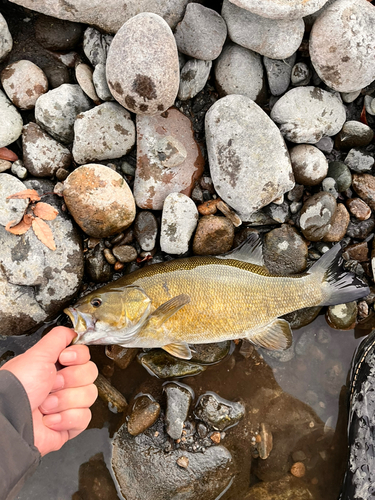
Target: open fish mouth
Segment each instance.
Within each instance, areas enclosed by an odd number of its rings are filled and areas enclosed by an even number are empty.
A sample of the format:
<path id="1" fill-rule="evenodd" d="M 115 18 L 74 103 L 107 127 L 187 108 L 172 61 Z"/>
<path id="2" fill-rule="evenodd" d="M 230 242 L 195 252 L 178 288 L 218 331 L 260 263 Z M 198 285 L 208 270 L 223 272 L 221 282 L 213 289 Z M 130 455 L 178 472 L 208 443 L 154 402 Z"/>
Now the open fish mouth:
<path id="1" fill-rule="evenodd" d="M 88 314 L 77 311 L 73 306 L 68 308 L 64 309 L 64 313 L 68 315 L 68 316 L 72 322 L 74 331 L 78 334 L 73 340 L 72 343 L 75 344 L 79 344 L 82 336 L 86 333 L 90 331 L 95 331 L 95 322 L 96 322 L 92 316 Z"/>

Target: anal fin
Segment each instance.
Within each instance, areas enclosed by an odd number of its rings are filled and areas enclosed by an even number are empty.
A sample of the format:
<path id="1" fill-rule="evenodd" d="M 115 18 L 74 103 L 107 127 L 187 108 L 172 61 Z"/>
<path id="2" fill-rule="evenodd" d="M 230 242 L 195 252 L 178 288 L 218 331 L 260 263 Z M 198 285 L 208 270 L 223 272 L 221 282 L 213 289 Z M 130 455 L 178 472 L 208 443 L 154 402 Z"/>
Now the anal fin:
<path id="1" fill-rule="evenodd" d="M 271 350 L 285 350 L 291 347 L 292 343 L 292 332 L 289 323 L 283 319 L 275 318 L 275 319 L 263 327 L 262 327 L 249 331 L 246 338 L 256 345 Z"/>
<path id="2" fill-rule="evenodd" d="M 192 358 L 192 354 L 191 350 L 186 342 L 181 342 L 183 343 L 173 343 L 166 345 L 165 345 L 161 347 L 170 354 L 178 358 L 185 359 L 190 359 Z"/>

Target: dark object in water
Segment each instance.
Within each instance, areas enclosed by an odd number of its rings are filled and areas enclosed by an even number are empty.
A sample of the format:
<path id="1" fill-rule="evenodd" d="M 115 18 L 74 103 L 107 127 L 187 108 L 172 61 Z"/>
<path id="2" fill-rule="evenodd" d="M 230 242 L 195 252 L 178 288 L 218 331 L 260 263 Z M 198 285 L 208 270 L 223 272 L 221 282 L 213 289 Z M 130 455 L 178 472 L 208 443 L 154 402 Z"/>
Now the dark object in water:
<path id="1" fill-rule="evenodd" d="M 348 439 L 349 453 L 347 469 L 343 484 L 340 500 L 369 500 L 375 498 L 375 329 L 360 344 L 353 358 L 350 377 L 349 400 Z"/>

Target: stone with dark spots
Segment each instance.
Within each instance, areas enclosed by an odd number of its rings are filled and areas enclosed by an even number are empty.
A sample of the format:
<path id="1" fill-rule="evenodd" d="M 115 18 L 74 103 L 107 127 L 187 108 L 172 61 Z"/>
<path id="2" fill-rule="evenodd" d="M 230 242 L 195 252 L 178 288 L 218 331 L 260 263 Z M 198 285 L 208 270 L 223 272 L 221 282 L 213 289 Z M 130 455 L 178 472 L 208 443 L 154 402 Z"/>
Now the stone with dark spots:
<path id="1" fill-rule="evenodd" d="M 127 430 L 132 436 L 136 436 L 142 433 L 147 429 L 153 425 L 158 418 L 160 414 L 160 405 L 151 397 L 147 395 L 141 395 L 135 399 L 127 424 Z"/>
<path id="2" fill-rule="evenodd" d="M 354 174 L 352 184 L 354 190 L 363 201 L 368 204 L 371 209 L 375 211 L 375 179 L 372 175 L 368 174 Z"/>
<path id="3" fill-rule="evenodd" d="M 15 107 L 10 101 L 7 97 L 5 93 L 0 90 L 0 114 L 1 118 L 0 125 L 0 148 L 4 147 L 9 145 L 18 139 L 21 134 L 23 125 L 23 121 L 21 116 Z"/>
<path id="4" fill-rule="evenodd" d="M 352 220 L 349 223 L 347 228 L 346 235 L 351 238 L 363 240 L 374 230 L 375 226 L 375 220 L 373 216 L 364 221 Z"/>
<path id="5" fill-rule="evenodd" d="M 306 144 L 302 144 L 292 148 L 289 152 L 291 160 L 294 176 L 297 183 L 306 186 L 312 186 L 320 184 L 323 179 L 327 176 L 328 168 L 328 162 L 323 152 L 320 151 L 317 147 Z"/>
<path id="6" fill-rule="evenodd" d="M 205 61 L 197 59 L 189 59 L 183 67 L 181 71 L 180 83 L 179 87 L 178 96 L 179 100 L 187 100 L 196 96 L 205 86 L 211 70 L 212 65 L 212 61 Z"/>
<path id="7" fill-rule="evenodd" d="M 326 313 L 326 320 L 330 327 L 340 330 L 348 330 L 353 329 L 356 323 L 357 316 L 358 312 L 357 301 L 347 303 L 329 306 Z"/>
<path id="8" fill-rule="evenodd" d="M 136 217 L 134 224 L 134 235 L 136 239 L 141 247 L 143 251 L 150 251 L 154 249 L 158 232 L 158 223 L 156 218 L 154 214 L 150 211 L 140 211 Z"/>
<path id="9" fill-rule="evenodd" d="M 373 155 L 366 152 L 360 149 L 352 148 L 348 153 L 345 159 L 345 164 L 349 167 L 351 171 L 358 173 L 366 173 L 371 172 L 375 161 Z"/>
<path id="10" fill-rule="evenodd" d="M 199 220 L 193 242 L 193 252 L 197 255 L 217 255 L 228 252 L 232 248 L 234 236 L 234 227 L 231 221 L 225 217 L 223 217 L 212 215 L 204 216 Z"/>
<path id="11" fill-rule="evenodd" d="M 65 51 L 73 49 L 78 42 L 79 42 L 83 32 L 83 27 L 80 23 L 61 20 L 53 17 L 43 15 L 39 15 L 36 20 L 34 26 L 36 40 L 45 48 L 54 51 Z"/>
<path id="12" fill-rule="evenodd" d="M 180 383 L 166 383 L 163 387 L 167 399 L 166 416 L 165 414 L 166 426 L 166 431 L 172 439 L 176 440 L 181 438 L 183 429 L 184 423 L 187 418 L 191 402 L 194 394 L 190 387 Z"/>
<path id="13" fill-rule="evenodd" d="M 154 349 L 148 352 L 138 355 L 138 361 L 146 368 L 148 372 L 161 379 L 175 378 L 179 378 L 197 375 L 206 370 L 206 367 L 194 362 L 182 360 L 175 357 L 162 350 Z"/>
<path id="14" fill-rule="evenodd" d="M 329 231 L 331 227 L 333 217 L 335 213 L 337 206 L 335 198 L 330 194 L 323 191 L 315 194 L 306 200 L 301 210 L 299 223 L 302 232 L 305 238 L 311 241 L 321 241 Z"/>
<path id="15" fill-rule="evenodd" d="M 245 408 L 242 403 L 229 401 L 224 399 L 212 392 L 208 392 L 202 395 L 201 395 L 195 407 L 194 414 L 197 418 L 203 421 L 217 430 L 222 431 L 229 427 L 234 425 L 242 419 L 245 413 Z"/>
<path id="16" fill-rule="evenodd" d="M 295 228 L 287 224 L 285 224 L 280 227 L 272 230 L 265 235 L 263 253 L 264 258 L 267 269 L 272 273 L 276 274 L 285 275 L 301 273 L 306 269 L 307 263 L 308 248 L 306 243 Z"/>
<path id="17" fill-rule="evenodd" d="M 330 227 L 326 234 L 325 234 L 322 241 L 329 242 L 337 242 L 341 241 L 344 237 L 347 231 L 350 221 L 350 216 L 346 208 L 343 203 L 338 203 L 337 208 L 331 220 Z"/>
<path id="18" fill-rule="evenodd" d="M 372 140 L 374 136 L 373 130 L 367 125 L 358 121 L 350 120 L 345 123 L 342 129 L 336 137 L 335 140 L 335 146 L 337 149 L 345 151 L 354 148 L 367 146 Z"/>
<path id="19" fill-rule="evenodd" d="M 14 221 L 12 225 L 18 224 L 22 219 L 29 202 L 29 199 L 7 199 L 7 197 L 25 189 L 26 189 L 24 184 L 14 176 L 7 173 L 0 173 L 0 224 L 5 227 L 9 222 Z"/>
<path id="20" fill-rule="evenodd" d="M 198 363 L 203 364 L 213 364 L 217 363 L 221 361 L 227 356 L 230 351 L 231 345 L 231 341 L 224 341 L 222 342 L 206 344 L 195 344 L 191 345 L 192 349 L 192 356 L 191 360 Z"/>

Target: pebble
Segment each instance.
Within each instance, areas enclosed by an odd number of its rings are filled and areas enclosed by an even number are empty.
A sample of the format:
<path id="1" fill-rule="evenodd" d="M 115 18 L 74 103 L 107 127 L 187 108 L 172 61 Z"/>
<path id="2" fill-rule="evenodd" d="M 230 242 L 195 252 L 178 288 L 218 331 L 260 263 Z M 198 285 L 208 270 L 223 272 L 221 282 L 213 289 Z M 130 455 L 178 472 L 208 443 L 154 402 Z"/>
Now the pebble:
<path id="1" fill-rule="evenodd" d="M 66 143 L 72 142 L 74 137 L 74 123 L 78 114 L 92 108 L 92 103 L 79 86 L 75 84 L 65 84 L 44 94 L 37 100 L 35 107 L 35 116 L 37 124 L 41 126 L 44 130 L 57 140 Z"/>
<path id="2" fill-rule="evenodd" d="M 98 63 L 95 67 L 92 78 L 96 93 L 101 101 L 113 101 L 114 99 L 110 91 L 106 78 L 106 65 L 102 63 Z"/>
<path id="3" fill-rule="evenodd" d="M 184 423 L 187 418 L 189 410 L 194 394 L 190 387 L 179 383 L 166 383 L 163 387 L 167 400 L 167 405 L 165 418 L 166 424 L 166 431 L 172 439 L 176 440 L 181 438 L 183 429 Z"/>
<path id="4" fill-rule="evenodd" d="M 331 153 L 333 149 L 334 145 L 334 142 L 332 138 L 330 137 L 323 137 L 314 145 L 322 151 L 326 153 Z"/>
<path id="5" fill-rule="evenodd" d="M 23 127 L 22 138 L 22 145 L 24 165 L 30 174 L 36 177 L 51 177 L 56 174 L 58 169 L 68 169 L 72 161 L 72 156 L 69 150 L 51 137 L 39 127 L 36 123 L 31 122 Z"/>
<path id="6" fill-rule="evenodd" d="M 342 150 L 349 150 L 350 148 L 367 146 L 372 140 L 374 136 L 374 132 L 369 126 L 357 121 L 349 120 L 344 125 L 341 131 L 337 135 L 335 139 L 335 148 Z"/>
<path id="7" fill-rule="evenodd" d="M 348 153 L 344 161 L 347 166 L 353 171 L 359 173 L 371 172 L 373 166 L 375 161 L 373 156 L 362 151 L 357 149 L 352 148 Z"/>
<path id="8" fill-rule="evenodd" d="M 364 173 L 366 174 L 354 174 L 353 176 L 352 185 L 354 190 L 363 201 L 368 204 L 371 209 L 375 210 L 375 179 L 372 175 Z"/>
<path id="9" fill-rule="evenodd" d="M 137 436 L 153 425 L 158 418 L 160 414 L 161 409 L 159 404 L 151 398 L 151 396 L 143 395 L 136 398 L 129 417 L 127 424 L 127 429 L 129 433 L 133 436 Z"/>
<path id="10" fill-rule="evenodd" d="M 26 60 L 20 60 L 6 66 L 1 73 L 1 81 L 3 88 L 7 95 L 14 105 L 21 109 L 33 109 L 38 98 L 47 92 L 48 88 L 48 81 L 46 76 L 42 70 L 37 65 L 30 61 Z"/>
<path id="11" fill-rule="evenodd" d="M 88 97 L 98 106 L 101 102 L 97 94 L 93 81 L 93 72 L 92 68 L 88 65 L 83 63 L 77 63 L 75 70 L 75 75 L 77 82 Z"/>
<path id="12" fill-rule="evenodd" d="M 201 364 L 213 364 L 217 363 L 223 359 L 227 356 L 230 350 L 231 346 L 231 341 L 224 341 L 222 342 L 206 344 L 193 344 L 194 353 L 193 351 L 192 361 L 197 362 Z"/>
<path id="13" fill-rule="evenodd" d="M 313 186 L 317 185 L 327 176 L 328 168 L 328 162 L 325 156 L 317 147 L 306 144 L 302 144 L 292 148 L 289 152 L 291 160 L 294 176 L 296 182 L 305 186 Z"/>
<path id="14" fill-rule="evenodd" d="M 1 118 L 0 125 L 0 147 L 5 147 L 17 140 L 20 136 L 22 132 L 23 122 L 21 116 L 17 110 L 9 100 L 6 95 L 0 89 L 0 114 Z"/>
<path id="15" fill-rule="evenodd" d="M 153 250 L 155 246 L 158 232 L 158 223 L 156 218 L 154 214 L 150 211 L 142 211 L 137 214 L 134 224 L 134 235 L 142 250 L 147 252 Z"/>
<path id="16" fill-rule="evenodd" d="M 270 91 L 273 96 L 278 96 L 283 94 L 288 88 L 290 84 L 291 78 L 291 74 L 296 58 L 296 52 L 289 57 L 282 60 L 274 59 L 266 57 L 263 58 L 263 62 L 266 70 L 268 81 Z"/>
<path id="17" fill-rule="evenodd" d="M 0 173 L 5 172 L 5 171 L 10 169 L 12 165 L 12 163 L 11 162 L 6 160 L 0 159 Z"/>
<path id="18" fill-rule="evenodd" d="M 112 252 L 109 248 L 105 248 L 103 252 L 104 256 L 109 264 L 112 265 L 113 265 L 116 263 L 116 259 L 113 254 Z"/>
<path id="19" fill-rule="evenodd" d="M 367 113 L 373 116 L 375 115 L 375 101 L 373 97 L 369 95 L 365 95 L 364 100 L 365 109 Z M 359 90 L 358 95 L 360 94 L 360 91 Z"/>
<path id="20" fill-rule="evenodd" d="M 345 163 L 338 161 L 332 161 L 334 162 L 329 162 L 329 166 L 327 175 L 335 180 L 337 189 L 340 193 L 347 190 L 351 186 L 352 182 L 352 175 L 348 167 Z"/>
<path id="21" fill-rule="evenodd" d="M 278 129 L 262 109 L 246 96 L 236 95 L 231 95 L 218 100 L 207 112 L 205 122 L 207 148 L 211 174 L 215 189 L 224 202 L 236 211 L 243 221 L 248 221 L 252 214 L 294 187 L 294 180 L 290 160 L 284 141 Z"/>
<path id="22" fill-rule="evenodd" d="M 288 202 L 284 202 L 280 205 L 275 203 L 272 203 L 268 205 L 264 208 L 264 213 L 270 217 L 276 222 L 281 223 L 286 223 L 290 216 L 289 207 Z"/>
<path id="23" fill-rule="evenodd" d="M 177 26 L 175 34 L 175 38 L 178 50 L 184 54 L 194 58 L 209 61 L 216 59 L 220 54 L 227 36 L 227 29 L 226 22 L 217 12 L 198 3 L 188 3 L 186 7 L 184 18 Z"/>
<path id="24" fill-rule="evenodd" d="M 134 183 L 134 196 L 137 204 L 140 208 L 158 210 L 162 209 L 165 198 L 172 192 L 181 192 L 189 197 L 196 182 L 203 173 L 204 160 L 200 148 L 195 140 L 191 122 L 185 115 L 176 109 L 173 108 L 159 116 L 137 116 L 136 124 L 137 130 L 137 166 Z M 168 162 L 175 165 L 168 168 Z"/>
<path id="25" fill-rule="evenodd" d="M 364 221 L 352 220 L 350 221 L 345 235 L 351 238 L 363 240 L 374 230 L 375 226 L 375 218 L 371 217 Z"/>
<path id="26" fill-rule="evenodd" d="M 183 468 L 187 468 L 189 465 L 189 458 L 184 456 L 180 456 L 176 461 L 176 462 L 179 466 Z"/>
<path id="27" fill-rule="evenodd" d="M 0 224 L 4 226 L 9 222 L 14 221 L 14 225 L 18 224 L 22 219 L 26 209 L 29 203 L 29 199 L 5 199 L 9 196 L 25 189 L 26 189 L 25 185 L 19 180 L 12 175 L 5 173 L 0 173 Z"/>
<path id="28" fill-rule="evenodd" d="M 54 51 L 68 51 L 73 49 L 80 41 L 83 31 L 82 25 L 78 23 L 43 15 L 39 15 L 36 20 L 34 26 L 36 39 L 46 49 Z"/>
<path id="29" fill-rule="evenodd" d="M 121 245 L 117 246 L 114 246 L 112 249 L 113 254 L 119 262 L 124 263 L 128 263 L 133 261 L 137 258 L 137 254 L 138 255 L 136 250 L 133 246 L 129 245 Z"/>
<path id="30" fill-rule="evenodd" d="M 304 237 L 310 241 L 321 241 L 331 228 L 332 219 L 335 213 L 337 206 L 335 198 L 331 194 L 324 192 L 320 192 L 311 196 L 304 204 L 301 210 L 300 217 L 300 227 Z"/>
<path id="31" fill-rule="evenodd" d="M 178 99 L 184 101 L 195 97 L 204 87 L 207 82 L 212 66 L 212 61 L 207 61 L 196 59 L 189 59 L 183 67 L 181 71 L 178 95 Z"/>
<path id="32" fill-rule="evenodd" d="M 375 68 L 373 62 L 375 55 L 375 38 L 373 27 L 375 20 L 375 10 L 372 4 L 364 0 L 339 0 L 327 8 L 319 17 L 314 24 L 310 36 L 309 50 L 312 64 L 319 76 L 328 87 L 340 92 L 354 92 L 360 90 L 370 84 L 375 78 Z"/>
<path id="33" fill-rule="evenodd" d="M 103 252 L 105 248 L 104 242 L 100 241 L 95 247 L 85 254 L 85 270 L 90 280 L 91 280 L 97 283 L 102 283 L 107 282 L 111 280 L 113 276 L 113 270 L 111 266 L 107 261 L 104 256 Z"/>
<path id="34" fill-rule="evenodd" d="M 144 12 L 128 20 L 116 34 L 109 49 L 106 68 L 108 85 L 112 94 L 119 103 L 127 109 L 135 113 L 151 115 L 159 114 L 166 110 L 173 105 L 179 89 L 179 68 L 178 53 L 173 34 L 167 23 L 158 15 L 148 12 Z"/>
<path id="35" fill-rule="evenodd" d="M 215 80 L 218 91 L 221 96 L 232 94 L 239 94 L 244 95 L 255 101 L 259 98 L 264 85 L 264 80 L 262 63 L 260 55 L 237 44 L 230 43 L 225 46 L 215 65 Z"/>
<path id="36" fill-rule="evenodd" d="M 356 217 L 357 219 L 362 221 L 366 220 L 370 218 L 372 212 L 370 208 L 364 201 L 359 198 L 351 198 L 346 200 L 346 205 L 352 215 Z"/>
<path id="37" fill-rule="evenodd" d="M 346 113 L 345 108 L 341 101 L 334 95 L 317 87 L 307 86 L 309 87 L 298 87 L 290 90 L 279 99 L 271 110 L 271 117 L 276 123 L 280 124 L 280 130 L 282 134 L 287 140 L 297 143 L 316 143 L 325 135 L 332 136 L 337 134 L 341 129 L 346 119 Z"/>
<path id="38" fill-rule="evenodd" d="M 227 24 L 229 38 L 235 43 L 269 58 L 281 60 L 288 58 L 296 51 L 301 44 L 304 32 L 304 23 L 302 17 L 295 19 L 271 19 L 265 16 L 257 14 L 236 5 L 228 0 L 224 0 L 221 13 Z"/>
<path id="39" fill-rule="evenodd" d="M 299 478 L 303 477 L 306 473 L 306 468 L 303 462 L 295 462 L 291 468 L 291 470 L 290 471 L 292 475 Z"/>
<path id="40" fill-rule="evenodd" d="M 105 348 L 105 353 L 107 357 L 113 360 L 115 365 L 119 367 L 121 370 L 125 370 L 130 365 L 137 355 L 138 349 L 132 348 L 125 348 L 119 345 L 114 344 L 112 345 L 107 345 Z"/>
<path id="41" fill-rule="evenodd" d="M 138 360 L 147 370 L 150 373 L 161 379 L 167 379 L 177 377 L 179 378 L 197 375 L 206 370 L 206 367 L 199 364 L 188 361 L 184 361 L 176 358 L 161 350 L 152 350 L 148 352 L 138 355 Z"/>
<path id="42" fill-rule="evenodd" d="M 304 308 L 285 315 L 282 318 L 287 320 L 293 330 L 301 328 L 308 325 L 314 321 L 319 314 L 321 310 L 321 306 L 314 307 Z M 283 352 L 288 352 L 288 351 L 293 349 L 289 349 Z"/>
<path id="43" fill-rule="evenodd" d="M 348 246 L 344 249 L 343 256 L 345 260 L 355 260 L 359 262 L 365 262 L 369 260 L 369 254 L 368 245 L 366 241 L 354 244 Z"/>
<path id="44" fill-rule="evenodd" d="M 283 0 L 276 2 L 269 2 L 269 0 L 230 0 L 236 5 L 264 17 L 275 19 L 282 19 L 286 18 L 291 19 L 298 19 L 309 15 L 317 11 L 324 5 L 327 0 Z"/>
<path id="45" fill-rule="evenodd" d="M 6 21 L 1 13 L 0 14 L 0 61 L 4 60 L 8 54 L 9 54 L 12 49 L 13 45 L 13 40 Z"/>
<path id="46" fill-rule="evenodd" d="M 199 219 L 193 242 L 193 252 L 197 255 L 217 255 L 228 252 L 232 248 L 234 236 L 234 225 L 225 217 L 221 217 L 213 215 L 207 215 Z"/>
<path id="47" fill-rule="evenodd" d="M 308 85 L 311 79 L 312 75 L 312 74 L 309 67 L 306 63 L 302 62 L 298 62 L 293 66 L 291 74 L 291 82 L 293 86 L 297 86 Z"/>
<path id="48" fill-rule="evenodd" d="M 97 238 L 107 237 L 117 233 L 129 227 L 135 217 L 135 204 L 131 190 L 123 178 L 110 168 L 97 164 L 82 165 L 72 172 L 65 181 L 63 194 L 65 202 L 72 216 L 82 230 L 90 236 Z"/>
<path id="49" fill-rule="evenodd" d="M 198 211 L 193 201 L 187 196 L 181 193 L 171 193 L 166 198 L 164 202 L 162 216 L 160 240 L 161 250 L 169 254 L 176 255 L 180 255 L 186 253 L 189 248 L 189 243 L 193 233 L 197 226 L 198 220 Z"/>
<path id="50" fill-rule="evenodd" d="M 85 164 L 93 161 L 113 159 L 121 157 L 129 152 L 135 143 L 135 126 L 130 116 L 130 113 L 117 103 L 111 102 L 106 102 L 94 108 L 78 114 L 74 123 L 74 140 L 72 153 L 75 161 L 79 164 Z"/>
<path id="51" fill-rule="evenodd" d="M 228 427 L 238 423 L 243 417 L 245 413 L 245 408 L 243 404 L 239 402 L 234 402 L 224 399 L 212 392 L 208 392 L 208 393 L 201 395 L 196 405 L 194 412 L 195 417 L 209 425 L 210 425 L 216 430 L 222 431 Z"/>
<path id="52" fill-rule="evenodd" d="M 273 229 L 266 234 L 264 239 L 263 254 L 266 266 L 269 271 L 274 274 L 287 275 L 301 273 L 306 269 L 307 265 L 308 248 L 306 243 L 295 228 L 287 224 L 283 224 L 280 228 Z"/>
<path id="53" fill-rule="evenodd" d="M 11 172 L 21 180 L 23 180 L 27 178 L 28 171 L 27 170 L 24 166 L 22 161 L 20 160 L 18 160 L 12 164 L 11 168 Z"/>
<path id="54" fill-rule="evenodd" d="M 83 40 L 83 51 L 93 67 L 95 67 L 99 64 L 105 65 L 109 48 L 113 40 L 113 36 L 102 33 L 96 29 L 92 27 L 87 27 L 84 33 Z"/>
<path id="55" fill-rule="evenodd" d="M 349 330 L 354 328 L 356 322 L 357 314 L 357 302 L 353 301 L 345 304 L 341 304 L 329 306 L 326 313 L 326 319 L 328 324 L 333 328 L 341 330 Z"/>
<path id="56" fill-rule="evenodd" d="M 359 95 L 360 95 L 361 91 L 357 91 L 353 92 L 345 93 L 346 92 L 341 93 L 342 100 L 346 103 L 350 103 L 355 101 Z"/>
<path id="57" fill-rule="evenodd" d="M 48 80 L 50 89 L 54 89 L 57 88 L 64 84 L 71 84 L 71 77 L 68 69 L 65 65 L 61 64 L 53 63 L 55 64 L 51 64 L 43 66 L 43 70 Z"/>

